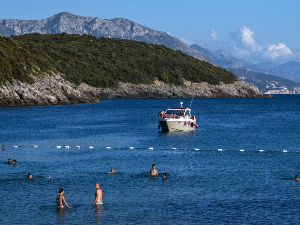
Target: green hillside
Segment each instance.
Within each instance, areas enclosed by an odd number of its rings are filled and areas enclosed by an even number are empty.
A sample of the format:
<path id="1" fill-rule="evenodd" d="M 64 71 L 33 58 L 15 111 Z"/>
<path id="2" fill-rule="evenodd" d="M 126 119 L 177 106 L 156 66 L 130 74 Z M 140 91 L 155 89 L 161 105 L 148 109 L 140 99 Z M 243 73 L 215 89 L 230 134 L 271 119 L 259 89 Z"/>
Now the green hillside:
<path id="1" fill-rule="evenodd" d="M 38 76 L 41 72 L 55 73 L 59 72 L 64 74 L 64 78 L 76 84 L 84 82 L 95 87 L 115 87 L 119 81 L 137 84 L 141 83 L 146 84 L 150 84 L 157 78 L 167 83 L 179 85 L 183 84 L 183 79 L 195 82 L 207 82 L 210 84 L 231 83 L 238 79 L 233 73 L 186 55 L 180 51 L 175 51 L 160 45 L 153 45 L 142 42 L 121 39 L 99 38 L 89 35 L 49 34 L 45 35 L 39 34 L 27 34 L 27 35 L 7 37 L 0 37 L 0 83 L 16 78 L 24 82 L 30 83 L 34 81 L 28 75 L 31 73 Z"/>

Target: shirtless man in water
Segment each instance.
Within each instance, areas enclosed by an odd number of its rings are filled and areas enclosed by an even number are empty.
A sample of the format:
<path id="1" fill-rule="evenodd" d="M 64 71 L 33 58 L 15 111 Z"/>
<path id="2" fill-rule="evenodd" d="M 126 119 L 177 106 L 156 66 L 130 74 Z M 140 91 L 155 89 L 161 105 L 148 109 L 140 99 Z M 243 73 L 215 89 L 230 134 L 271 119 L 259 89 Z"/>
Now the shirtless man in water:
<path id="1" fill-rule="evenodd" d="M 57 208 L 60 209 L 64 208 L 64 204 L 63 206 L 64 203 L 68 208 L 73 208 L 71 207 L 67 204 L 63 195 L 64 194 L 64 190 L 62 186 L 59 190 L 59 195 L 57 195 L 56 200 L 57 204 Z"/>
<path id="2" fill-rule="evenodd" d="M 155 168 L 155 163 L 154 165 L 153 163 L 152 168 L 150 171 L 150 175 L 153 176 L 158 176 L 158 172 Z"/>
<path id="3" fill-rule="evenodd" d="M 93 203 L 91 204 L 96 205 L 100 205 L 104 204 L 102 202 L 102 190 L 100 188 L 100 183 L 95 183 L 96 192 L 95 193 L 95 199 Z"/>

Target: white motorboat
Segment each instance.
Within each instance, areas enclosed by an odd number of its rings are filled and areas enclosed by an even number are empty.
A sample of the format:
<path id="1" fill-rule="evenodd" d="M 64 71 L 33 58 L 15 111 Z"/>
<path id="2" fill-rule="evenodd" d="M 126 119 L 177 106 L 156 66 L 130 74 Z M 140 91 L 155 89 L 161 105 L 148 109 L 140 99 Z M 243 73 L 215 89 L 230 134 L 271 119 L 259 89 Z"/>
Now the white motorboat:
<path id="1" fill-rule="evenodd" d="M 191 109 L 189 108 L 184 108 L 183 106 L 183 102 L 180 102 L 180 107 L 176 108 L 168 108 L 166 111 L 162 110 L 159 114 L 159 124 L 158 128 L 161 129 L 166 132 L 183 131 L 194 131 L 198 126 L 196 123 L 196 117 L 193 115 L 191 115 Z"/>

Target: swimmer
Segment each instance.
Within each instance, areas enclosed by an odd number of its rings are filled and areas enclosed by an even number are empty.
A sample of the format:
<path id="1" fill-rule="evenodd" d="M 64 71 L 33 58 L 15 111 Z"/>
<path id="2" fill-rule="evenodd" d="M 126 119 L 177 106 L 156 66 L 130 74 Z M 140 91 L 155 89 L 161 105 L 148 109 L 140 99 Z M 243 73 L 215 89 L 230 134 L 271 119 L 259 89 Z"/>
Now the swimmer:
<path id="1" fill-rule="evenodd" d="M 95 183 L 96 192 L 95 193 L 95 199 L 92 204 L 95 205 L 101 205 L 103 204 L 102 199 L 102 190 L 100 188 L 100 183 L 96 182 L 98 183 Z"/>
<path id="2" fill-rule="evenodd" d="M 293 180 L 298 181 L 300 180 L 299 175 L 295 175 L 295 179 Z"/>
<path id="3" fill-rule="evenodd" d="M 111 169 L 108 173 L 108 174 L 112 174 L 116 173 L 114 169 L 115 168 L 111 168 Z"/>
<path id="4" fill-rule="evenodd" d="M 8 159 L 8 163 L 10 164 L 11 163 L 11 159 Z"/>
<path id="5" fill-rule="evenodd" d="M 5 150 L 5 146 L 2 146 L 2 150 Z"/>
<path id="6" fill-rule="evenodd" d="M 14 159 L 12 163 L 15 164 L 17 164 L 17 161 Z"/>
<path id="7" fill-rule="evenodd" d="M 28 174 L 27 180 L 28 179 L 32 179 L 32 174 Z"/>
<path id="8" fill-rule="evenodd" d="M 167 179 L 167 173 L 164 172 L 163 175 L 163 179 Z"/>
<path id="9" fill-rule="evenodd" d="M 71 207 L 67 204 L 63 195 L 64 194 L 64 190 L 62 186 L 59 190 L 59 195 L 57 195 L 56 200 L 57 204 L 57 208 L 60 209 L 64 208 L 64 204 L 69 208 L 73 208 Z"/>
<path id="10" fill-rule="evenodd" d="M 155 168 L 155 163 L 154 165 L 153 163 L 152 168 L 150 171 L 150 175 L 153 176 L 158 176 L 158 172 Z"/>

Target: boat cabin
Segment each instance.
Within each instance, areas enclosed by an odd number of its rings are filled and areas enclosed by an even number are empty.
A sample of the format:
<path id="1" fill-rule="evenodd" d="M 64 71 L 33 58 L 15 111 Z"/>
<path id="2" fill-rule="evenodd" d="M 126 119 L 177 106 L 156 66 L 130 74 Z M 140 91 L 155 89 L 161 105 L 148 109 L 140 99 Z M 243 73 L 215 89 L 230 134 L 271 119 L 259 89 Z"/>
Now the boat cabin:
<path id="1" fill-rule="evenodd" d="M 168 117 L 172 116 L 170 117 L 175 116 L 186 116 L 191 117 L 191 114 L 190 109 L 186 108 L 170 108 L 166 110 L 166 116 Z"/>

